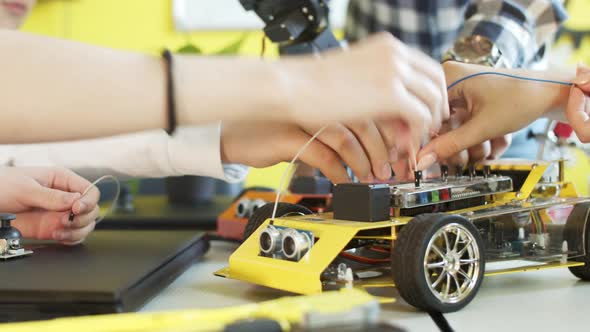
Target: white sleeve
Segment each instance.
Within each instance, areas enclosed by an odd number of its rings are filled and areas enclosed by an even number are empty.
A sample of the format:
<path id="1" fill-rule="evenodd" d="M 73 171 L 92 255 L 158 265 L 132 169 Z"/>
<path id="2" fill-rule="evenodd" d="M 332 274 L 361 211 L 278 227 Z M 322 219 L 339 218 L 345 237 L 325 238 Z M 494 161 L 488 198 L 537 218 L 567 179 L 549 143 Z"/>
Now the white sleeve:
<path id="1" fill-rule="evenodd" d="M 16 145 L 0 145 L 0 164 L 15 166 L 60 166 L 72 169 L 85 177 L 94 178 L 106 174 L 134 177 L 158 177 L 188 175 L 208 176 L 232 182 L 242 181 L 247 174 L 247 167 L 240 165 L 222 164 L 220 153 L 220 140 L 221 124 L 215 124 L 193 127 L 179 127 L 172 138 L 162 130 L 149 131 L 133 134 L 90 140 L 42 144 Z"/>

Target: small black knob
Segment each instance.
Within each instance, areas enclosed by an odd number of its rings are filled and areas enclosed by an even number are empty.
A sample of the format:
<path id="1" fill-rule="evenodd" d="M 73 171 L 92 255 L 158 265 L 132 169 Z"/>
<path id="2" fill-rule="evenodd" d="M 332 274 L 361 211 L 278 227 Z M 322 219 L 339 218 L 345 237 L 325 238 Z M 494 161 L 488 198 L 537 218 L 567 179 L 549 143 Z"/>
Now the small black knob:
<path id="1" fill-rule="evenodd" d="M 414 171 L 415 179 L 415 187 L 418 188 L 420 187 L 422 178 L 422 171 Z"/>
<path id="2" fill-rule="evenodd" d="M 11 226 L 11 221 L 16 220 L 16 215 L 12 214 L 0 213 L 0 219 L 1 223 L 0 232 L 0 239 L 18 239 L 22 238 L 20 231 L 14 227 Z"/>
<path id="3" fill-rule="evenodd" d="M 463 172 L 463 165 L 456 165 L 455 169 L 456 173 L 456 177 L 458 178 L 462 176 Z"/>
<path id="4" fill-rule="evenodd" d="M 476 169 L 474 164 L 470 164 L 468 167 L 468 170 L 470 179 L 471 179 L 475 178 L 476 174 Z"/>
<path id="5" fill-rule="evenodd" d="M 489 165 L 484 165 L 483 172 L 483 174 L 484 178 L 488 178 L 491 174 L 491 166 Z"/>
<path id="6" fill-rule="evenodd" d="M 11 221 L 15 220 L 17 215 L 5 213 L 0 213 L 0 215 L 1 227 L 5 228 L 6 227 L 11 227 Z"/>
<path id="7" fill-rule="evenodd" d="M 443 181 L 446 181 L 448 177 L 448 172 L 449 170 L 448 165 L 441 165 L 440 168 L 441 173 L 441 177 Z"/>

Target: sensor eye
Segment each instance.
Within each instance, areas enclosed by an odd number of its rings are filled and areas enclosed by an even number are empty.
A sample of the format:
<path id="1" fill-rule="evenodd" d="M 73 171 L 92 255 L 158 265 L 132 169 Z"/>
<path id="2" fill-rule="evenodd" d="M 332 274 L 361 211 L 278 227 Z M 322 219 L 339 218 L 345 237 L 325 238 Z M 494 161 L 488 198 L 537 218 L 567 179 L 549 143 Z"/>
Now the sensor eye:
<path id="1" fill-rule="evenodd" d="M 272 226 L 268 226 L 267 228 L 262 231 L 259 237 L 259 243 L 260 251 L 265 254 L 271 254 L 278 250 L 281 238 L 281 232 Z"/>
<path id="2" fill-rule="evenodd" d="M 249 199 L 241 199 L 236 206 L 236 210 L 235 213 L 237 217 L 242 218 L 247 218 L 251 215 L 252 211 L 252 201 Z"/>
<path id="3" fill-rule="evenodd" d="M 297 261 L 307 253 L 311 247 L 312 241 L 306 233 L 296 231 L 292 229 L 285 232 L 282 241 L 282 249 L 284 256 L 288 259 Z"/>
<path id="4" fill-rule="evenodd" d="M 255 199 L 251 204 L 251 214 L 254 214 L 258 209 L 267 204 L 267 202 L 261 199 Z"/>

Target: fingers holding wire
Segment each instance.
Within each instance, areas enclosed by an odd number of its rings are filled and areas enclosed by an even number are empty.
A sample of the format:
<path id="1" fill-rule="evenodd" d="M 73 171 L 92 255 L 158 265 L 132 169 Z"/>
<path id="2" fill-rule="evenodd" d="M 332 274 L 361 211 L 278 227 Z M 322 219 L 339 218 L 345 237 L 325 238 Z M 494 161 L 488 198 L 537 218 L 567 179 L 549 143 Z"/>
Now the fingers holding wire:
<path id="1" fill-rule="evenodd" d="M 85 227 L 98 219 L 100 215 L 100 209 L 98 205 L 94 205 L 92 209 L 75 216 L 75 217 L 71 222 L 68 217 L 62 220 L 62 224 L 66 229 L 76 229 Z"/>
<path id="2" fill-rule="evenodd" d="M 372 171 L 370 159 L 365 152 L 362 145 L 352 131 L 342 124 L 334 124 L 329 126 L 318 136 L 317 141 L 329 148 L 332 153 L 325 156 L 330 163 L 334 163 L 336 159 L 341 160 L 340 168 L 342 168 L 342 162 L 352 169 L 355 175 L 363 181 L 370 182 L 374 182 L 374 176 Z M 306 132 L 309 134 L 317 132 L 317 128 L 306 128 Z M 311 165 L 322 169 L 321 166 Z"/>
<path id="3" fill-rule="evenodd" d="M 350 182 L 350 178 L 345 168 L 344 168 L 342 160 L 336 152 L 322 142 L 316 139 L 309 144 L 307 148 L 303 151 L 299 157 L 299 160 L 315 168 L 317 168 L 329 179 L 334 183 L 343 183 Z M 302 146 L 313 137 L 303 131 L 293 137 L 292 146 L 296 149 Z M 325 129 L 324 132 L 330 128 L 331 126 Z M 292 155 L 295 153 L 289 153 Z"/>
<path id="4" fill-rule="evenodd" d="M 83 196 L 73 204 L 72 208 L 72 212 L 76 215 L 80 215 L 92 211 L 97 205 L 99 201 L 100 197 L 100 191 L 94 184 L 88 188 Z"/>
<path id="5" fill-rule="evenodd" d="M 390 162 L 388 145 L 376 124 L 370 120 L 363 121 L 359 121 L 348 125 L 348 127 L 353 133 L 362 146 L 370 162 L 373 175 L 379 180 L 386 181 L 390 179 L 392 175 Z"/>
<path id="6" fill-rule="evenodd" d="M 570 90 L 570 95 L 567 104 L 565 113 L 569 124 L 571 125 L 579 139 L 583 142 L 586 143 L 590 142 L 590 99 L 583 90 L 576 86 L 572 86 Z"/>
<path id="7" fill-rule="evenodd" d="M 82 243 L 94 229 L 97 223 L 93 221 L 91 223 L 81 228 L 73 229 L 68 231 L 62 230 L 63 234 L 59 241 L 65 245 L 76 245 Z"/>

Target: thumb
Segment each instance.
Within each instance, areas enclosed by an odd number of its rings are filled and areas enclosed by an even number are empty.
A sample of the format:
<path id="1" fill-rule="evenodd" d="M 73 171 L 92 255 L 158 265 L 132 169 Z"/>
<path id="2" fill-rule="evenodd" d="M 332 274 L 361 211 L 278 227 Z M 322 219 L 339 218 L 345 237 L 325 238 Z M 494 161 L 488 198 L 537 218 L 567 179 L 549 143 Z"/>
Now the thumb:
<path id="1" fill-rule="evenodd" d="M 573 83 L 584 91 L 589 92 L 590 90 L 590 68 L 587 67 L 582 64 L 578 64 L 576 72 L 576 78 Z"/>
<path id="2" fill-rule="evenodd" d="M 422 148 L 418 154 L 417 161 L 417 170 L 426 170 L 436 162 L 442 160 L 448 159 L 458 153 L 468 148 L 484 141 L 489 138 L 480 130 L 487 124 L 480 125 L 478 118 L 475 118 L 456 129 L 450 131 L 432 140 Z"/>
<path id="3" fill-rule="evenodd" d="M 38 208 L 50 211 L 66 211 L 71 209 L 75 201 L 80 198 L 81 194 L 77 192 L 73 193 L 50 188 L 42 186 L 36 186 L 29 192 L 28 192 L 26 204 L 34 208 Z"/>
<path id="4" fill-rule="evenodd" d="M 565 113 L 568 122 L 572 127 L 580 140 L 586 143 L 590 141 L 590 119 L 586 111 L 588 107 L 587 102 L 588 97 L 586 97 L 582 90 L 575 86 L 572 86 Z"/>

